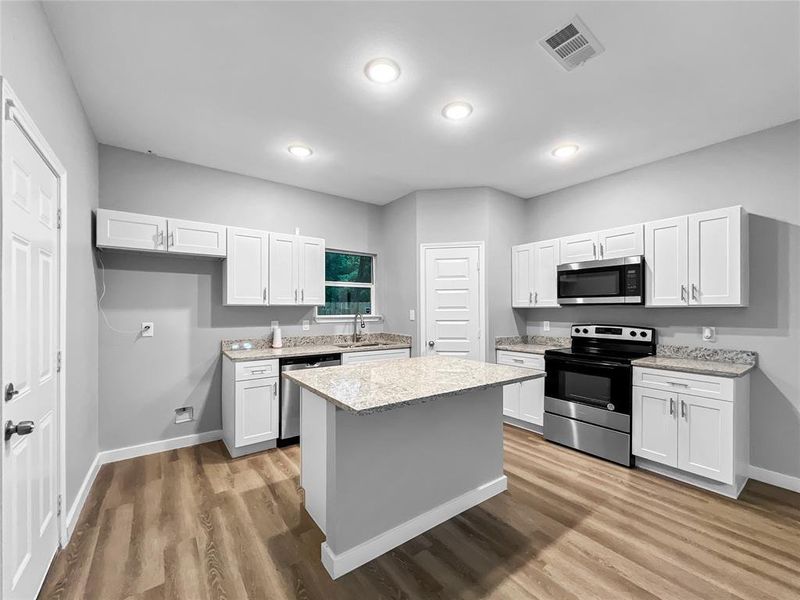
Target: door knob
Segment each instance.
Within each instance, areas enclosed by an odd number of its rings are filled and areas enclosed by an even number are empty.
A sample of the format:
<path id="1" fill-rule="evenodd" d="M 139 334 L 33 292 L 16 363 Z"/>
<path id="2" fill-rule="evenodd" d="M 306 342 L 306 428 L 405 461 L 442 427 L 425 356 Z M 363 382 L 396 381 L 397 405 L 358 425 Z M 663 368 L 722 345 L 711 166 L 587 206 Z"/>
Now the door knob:
<path id="1" fill-rule="evenodd" d="M 15 433 L 21 436 L 30 434 L 34 429 L 34 421 L 21 421 L 16 425 L 10 420 L 6 422 L 5 428 L 5 440 L 8 441 Z"/>
<path id="2" fill-rule="evenodd" d="M 15 396 L 19 393 L 19 391 L 14 389 L 14 383 L 10 383 L 6 386 L 5 391 L 5 399 L 6 401 L 10 401 Z"/>
<path id="3" fill-rule="evenodd" d="M 435 343 L 434 341 L 428 341 L 428 346 L 432 348 L 433 346 L 434 348 Z"/>

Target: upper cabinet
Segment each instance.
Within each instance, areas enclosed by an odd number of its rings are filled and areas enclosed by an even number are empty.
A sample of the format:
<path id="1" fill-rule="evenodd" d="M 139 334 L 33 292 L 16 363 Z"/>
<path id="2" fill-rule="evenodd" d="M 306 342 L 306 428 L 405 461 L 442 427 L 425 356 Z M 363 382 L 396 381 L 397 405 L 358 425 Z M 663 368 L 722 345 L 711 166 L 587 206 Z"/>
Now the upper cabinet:
<path id="1" fill-rule="evenodd" d="M 269 243 L 269 293 L 270 305 L 323 305 L 325 301 L 324 277 L 325 273 L 325 240 L 318 238 L 283 234 L 271 233 Z"/>
<path id="2" fill-rule="evenodd" d="M 598 232 L 598 241 L 599 259 L 604 259 L 621 258 L 633 256 L 640 256 L 644 254 L 644 236 L 642 223 L 634 225 L 605 230 Z"/>
<path id="3" fill-rule="evenodd" d="M 556 269 L 559 262 L 559 239 L 526 244 L 512 247 L 512 306 L 521 308 L 536 307 L 557 307 L 556 278 Z"/>
<path id="4" fill-rule="evenodd" d="M 598 232 L 591 232 L 593 233 L 582 234 L 566 237 L 560 239 L 560 264 L 590 261 L 599 258 L 598 245 Z"/>
<path id="5" fill-rule="evenodd" d="M 124 249 L 222 257 L 226 256 L 226 227 L 214 224 L 189 221 L 98 208 L 96 225 L 97 237 L 96 246 L 103 248 Z"/>
<path id="6" fill-rule="evenodd" d="M 269 233 L 265 231 L 229 227 L 227 233 L 227 260 L 223 262 L 223 302 L 227 305 L 265 305 L 269 303 L 268 285 L 269 281 Z"/>
<path id="7" fill-rule="evenodd" d="M 645 248 L 647 305 L 656 306 L 746 306 L 748 301 L 748 236 L 747 213 L 739 206 L 651 222 L 645 224 Z"/>

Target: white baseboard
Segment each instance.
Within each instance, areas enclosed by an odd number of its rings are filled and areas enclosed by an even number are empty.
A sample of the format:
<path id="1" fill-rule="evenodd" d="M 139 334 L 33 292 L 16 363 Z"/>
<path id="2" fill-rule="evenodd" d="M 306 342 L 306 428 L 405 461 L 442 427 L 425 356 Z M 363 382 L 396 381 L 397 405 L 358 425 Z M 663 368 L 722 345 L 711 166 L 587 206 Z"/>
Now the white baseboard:
<path id="1" fill-rule="evenodd" d="M 90 466 L 73 503 L 66 515 L 66 539 L 62 540 L 62 547 L 66 545 L 73 534 L 77 519 L 83 507 L 101 466 L 99 452 Z"/>
<path id="2" fill-rule="evenodd" d="M 327 544 L 323 542 L 321 557 L 323 564 L 334 580 L 341 576 L 453 517 L 502 492 L 507 489 L 507 479 L 505 475 L 486 483 L 366 541 L 350 549 L 338 554 L 334 553 Z"/>
<path id="3" fill-rule="evenodd" d="M 735 483 L 731 485 L 719 482 L 649 460 L 637 456 L 635 466 L 644 470 L 650 471 L 688 484 L 700 488 L 734 499 L 738 498 L 747 481 L 747 477 L 739 477 Z"/>
<path id="4" fill-rule="evenodd" d="M 205 432 L 135 445 L 112 450 L 103 451 L 99 453 L 100 463 L 105 464 L 171 450 L 197 445 L 222 439 L 222 429 Z"/>
<path id="5" fill-rule="evenodd" d="M 750 478 L 758 481 L 780 487 L 792 491 L 800 493 L 800 477 L 792 476 L 769 470 L 764 468 L 751 465 L 749 472 Z"/>

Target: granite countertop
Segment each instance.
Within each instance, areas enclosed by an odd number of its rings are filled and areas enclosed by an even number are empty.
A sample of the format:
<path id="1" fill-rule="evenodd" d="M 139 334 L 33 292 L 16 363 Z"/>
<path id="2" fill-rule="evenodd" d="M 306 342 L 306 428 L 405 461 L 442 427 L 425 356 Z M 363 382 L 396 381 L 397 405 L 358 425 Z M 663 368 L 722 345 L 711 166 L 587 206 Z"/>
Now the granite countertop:
<path id="1" fill-rule="evenodd" d="M 222 354 L 234 361 L 246 361 L 272 359 L 292 357 L 399 349 L 407 349 L 411 347 L 411 337 L 398 334 L 386 333 L 368 333 L 361 336 L 362 343 L 378 345 L 364 345 L 352 347 L 343 347 L 336 345 L 351 343 L 352 335 L 304 336 L 288 337 L 283 339 L 284 347 L 280 348 L 271 348 L 271 337 L 241 340 L 227 340 L 222 342 Z"/>
<path id="2" fill-rule="evenodd" d="M 483 389 L 544 377 L 544 373 L 528 369 L 442 356 L 429 356 L 416 358 L 285 372 L 282 376 L 293 380 L 300 385 L 344 410 L 360 414 L 369 414 L 458 394 L 468 391 Z"/>
<path id="3" fill-rule="evenodd" d="M 666 356 L 651 356 L 632 361 L 633 366 L 667 370 L 734 378 L 742 376 L 753 370 L 756 365 L 713 360 L 704 360 L 692 358 L 681 358 Z"/>
<path id="4" fill-rule="evenodd" d="M 495 350 L 518 352 L 541 355 L 547 350 L 565 348 L 571 347 L 571 339 L 569 338 L 542 336 L 510 336 L 508 337 L 496 337 Z"/>

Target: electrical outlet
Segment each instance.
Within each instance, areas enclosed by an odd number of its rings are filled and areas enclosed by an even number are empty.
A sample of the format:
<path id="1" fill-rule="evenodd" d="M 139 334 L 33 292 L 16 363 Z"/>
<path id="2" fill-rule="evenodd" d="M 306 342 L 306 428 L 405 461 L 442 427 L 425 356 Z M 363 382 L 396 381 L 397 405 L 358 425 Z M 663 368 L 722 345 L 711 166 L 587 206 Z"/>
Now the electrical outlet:
<path id="1" fill-rule="evenodd" d="M 154 333 L 154 327 L 152 322 L 141 322 L 141 337 L 153 337 Z"/>
<path id="2" fill-rule="evenodd" d="M 180 407 L 175 410 L 175 423 L 178 424 L 193 421 L 193 407 Z"/>
<path id="3" fill-rule="evenodd" d="M 703 326 L 702 329 L 702 337 L 703 341 L 710 342 L 716 342 L 716 334 L 715 327 L 711 327 Z"/>
<path id="4" fill-rule="evenodd" d="M 279 327 L 279 321 L 275 320 L 273 320 L 272 322 L 271 320 L 270 327 L 272 328 Z"/>
<path id="5" fill-rule="evenodd" d="M 409 321 L 415 321 L 415 309 L 410 309 L 409 312 Z"/>
<path id="6" fill-rule="evenodd" d="M 543 331 L 546 332 L 550 331 L 550 321 L 543 321 Z"/>
<path id="7" fill-rule="evenodd" d="M 308 320 L 302 320 L 302 330 L 304 331 L 308 331 L 310 328 L 310 321 Z"/>

